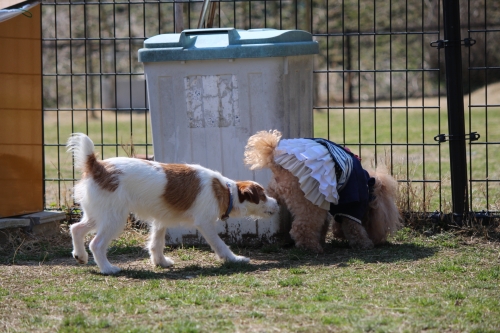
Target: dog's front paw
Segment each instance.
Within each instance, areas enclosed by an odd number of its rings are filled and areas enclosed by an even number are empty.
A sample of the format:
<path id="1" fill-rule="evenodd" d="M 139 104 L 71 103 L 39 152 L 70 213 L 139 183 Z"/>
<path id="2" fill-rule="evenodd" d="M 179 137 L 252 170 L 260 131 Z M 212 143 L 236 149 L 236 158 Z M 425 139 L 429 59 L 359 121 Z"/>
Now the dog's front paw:
<path id="1" fill-rule="evenodd" d="M 151 258 L 152 263 L 154 266 L 158 266 L 163 268 L 167 268 L 172 266 L 174 265 L 174 261 L 173 260 L 169 258 L 164 256 L 161 256 L 157 258 Z"/>
<path id="2" fill-rule="evenodd" d="M 86 252 L 80 253 L 82 254 L 78 254 L 74 252 L 72 254 L 76 261 L 80 264 L 87 264 L 88 260 L 88 253 Z"/>
<path id="3" fill-rule="evenodd" d="M 322 246 L 320 245 L 322 244 L 314 243 L 310 243 L 306 244 L 301 242 L 295 242 L 295 245 L 297 248 L 313 252 L 318 254 L 322 254 L 324 251 Z"/>
<path id="4" fill-rule="evenodd" d="M 111 265 L 105 268 L 101 269 L 101 273 L 105 275 L 112 275 L 116 274 L 121 271 L 121 269 L 115 266 Z"/>
<path id="5" fill-rule="evenodd" d="M 322 246 L 320 244 L 316 244 L 316 245 L 310 247 L 310 250 L 314 252 L 314 253 L 321 254 L 325 251 L 324 250 Z"/>
<path id="6" fill-rule="evenodd" d="M 235 255 L 233 258 L 228 258 L 227 257 L 226 262 L 243 263 L 249 263 L 250 259 L 246 257 L 242 256 Z"/>

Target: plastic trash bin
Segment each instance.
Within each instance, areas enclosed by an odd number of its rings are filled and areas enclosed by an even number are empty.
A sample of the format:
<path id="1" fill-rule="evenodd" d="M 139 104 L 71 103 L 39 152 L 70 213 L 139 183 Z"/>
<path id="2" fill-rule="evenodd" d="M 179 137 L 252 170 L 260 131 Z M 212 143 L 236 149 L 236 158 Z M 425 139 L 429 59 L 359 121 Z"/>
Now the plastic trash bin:
<path id="1" fill-rule="evenodd" d="M 279 129 L 285 137 L 312 137 L 313 55 L 318 53 L 318 44 L 308 32 L 296 30 L 254 29 L 249 30 L 219 29 L 186 30 L 179 34 L 162 34 L 147 39 L 138 53 L 139 61 L 143 63 L 147 82 L 153 141 L 154 157 L 156 161 L 168 163 L 194 163 L 216 170 L 228 177 L 237 180 L 252 179 L 266 186 L 271 176 L 269 171 L 252 172 L 243 164 L 244 150 L 248 137 L 260 130 Z M 230 219 L 225 223 L 218 223 L 219 233 L 227 242 L 240 243 L 273 242 L 280 233 L 285 232 L 283 221 L 277 218 L 252 221 L 245 219 Z M 167 244 L 196 243 L 203 239 L 194 229 L 172 228 L 167 231 Z"/>

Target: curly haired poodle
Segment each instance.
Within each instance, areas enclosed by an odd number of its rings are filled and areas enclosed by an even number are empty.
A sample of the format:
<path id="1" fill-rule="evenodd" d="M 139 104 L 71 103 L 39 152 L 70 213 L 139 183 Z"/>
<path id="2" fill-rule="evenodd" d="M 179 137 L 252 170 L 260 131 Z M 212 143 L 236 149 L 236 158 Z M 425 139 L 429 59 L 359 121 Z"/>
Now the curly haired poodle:
<path id="1" fill-rule="evenodd" d="M 335 237 L 346 239 L 351 247 L 369 249 L 386 242 L 388 236 L 400 229 L 402 219 L 395 202 L 397 191 L 397 181 L 388 174 L 387 170 L 383 167 L 368 171 L 362 168 L 359 158 L 347 149 L 325 139 L 281 139 L 281 133 L 276 130 L 271 131 L 260 131 L 249 138 L 245 151 L 245 162 L 252 170 L 268 168 L 272 171 L 273 176 L 268 186 L 268 193 L 277 199 L 279 203 L 286 206 L 293 216 L 293 220 L 290 234 L 296 246 L 308 249 L 318 253 L 322 252 L 330 222 L 333 216 L 333 233 Z"/>

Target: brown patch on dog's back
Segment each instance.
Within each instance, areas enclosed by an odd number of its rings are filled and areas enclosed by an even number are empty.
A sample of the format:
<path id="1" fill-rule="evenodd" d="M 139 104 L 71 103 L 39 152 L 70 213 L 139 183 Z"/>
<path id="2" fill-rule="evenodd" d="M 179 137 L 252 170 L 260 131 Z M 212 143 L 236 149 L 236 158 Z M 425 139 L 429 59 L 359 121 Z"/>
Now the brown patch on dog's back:
<path id="1" fill-rule="evenodd" d="M 264 188 L 258 184 L 254 182 L 248 181 L 238 181 L 236 182 L 238 189 L 238 197 L 241 204 L 244 200 L 257 204 L 261 201 L 265 202 L 267 199 Z"/>
<path id="2" fill-rule="evenodd" d="M 221 183 L 219 179 L 213 177 L 212 182 L 212 187 L 214 194 L 214 195 L 218 202 L 219 208 L 220 213 L 222 214 L 226 212 L 229 206 L 229 194 L 227 186 L 225 186 Z"/>
<path id="3" fill-rule="evenodd" d="M 162 164 L 162 166 L 167 178 L 167 183 L 163 197 L 168 205 L 173 209 L 182 212 L 189 209 L 200 191 L 201 187 L 201 181 L 195 169 L 187 165 L 181 164 Z"/>
<path id="4" fill-rule="evenodd" d="M 116 190 L 119 185 L 119 179 L 118 177 L 122 172 L 113 165 L 105 161 L 98 161 L 95 154 L 93 154 L 88 156 L 84 170 L 83 177 L 92 177 L 97 184 L 103 189 L 112 192 Z"/>

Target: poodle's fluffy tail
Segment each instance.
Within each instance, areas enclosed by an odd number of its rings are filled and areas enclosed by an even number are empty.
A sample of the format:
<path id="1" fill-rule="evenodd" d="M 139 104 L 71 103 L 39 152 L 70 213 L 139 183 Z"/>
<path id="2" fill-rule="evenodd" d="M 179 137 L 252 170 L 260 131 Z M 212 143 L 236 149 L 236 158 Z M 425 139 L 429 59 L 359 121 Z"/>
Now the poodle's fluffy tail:
<path id="1" fill-rule="evenodd" d="M 385 243 L 388 237 L 394 233 L 402 227 L 402 218 L 396 204 L 396 200 L 398 192 L 398 183 L 388 172 L 386 166 L 380 166 L 375 170 L 369 170 L 370 176 L 375 178 L 374 195 L 374 199 L 370 202 L 369 209 L 369 215 L 365 227 L 372 240 L 375 245 Z"/>
<path id="2" fill-rule="evenodd" d="M 245 164 L 249 166 L 251 170 L 266 168 L 273 168 L 275 164 L 274 161 L 274 152 L 281 138 L 282 134 L 276 130 L 271 130 L 269 131 L 262 131 L 258 132 L 249 138 L 245 148 L 244 159 Z"/>
<path id="3" fill-rule="evenodd" d="M 66 147 L 68 148 L 68 152 L 72 152 L 74 159 L 74 166 L 78 169 L 84 173 L 89 166 L 89 163 L 93 162 L 97 159 L 94 153 L 94 144 L 90 138 L 86 135 L 82 133 L 73 133 L 68 140 Z"/>

